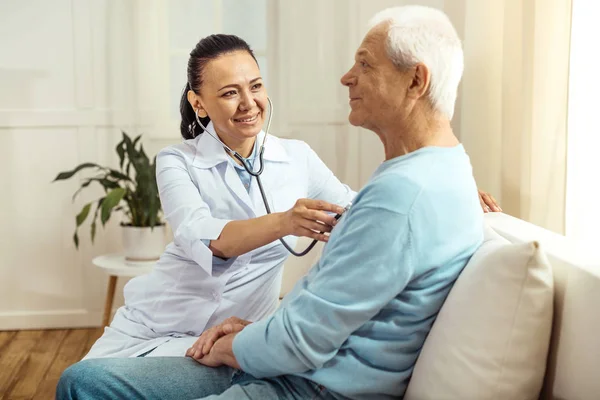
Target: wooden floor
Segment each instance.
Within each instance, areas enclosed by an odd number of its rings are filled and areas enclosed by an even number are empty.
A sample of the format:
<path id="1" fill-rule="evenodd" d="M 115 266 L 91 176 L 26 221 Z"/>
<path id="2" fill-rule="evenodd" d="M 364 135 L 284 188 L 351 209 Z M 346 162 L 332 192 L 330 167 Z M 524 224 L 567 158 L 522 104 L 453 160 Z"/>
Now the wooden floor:
<path id="1" fill-rule="evenodd" d="M 55 330 L 7 331 L 0 331 L 0 400 L 13 399 L 54 399 L 55 388 L 62 371 L 82 358 L 102 332 L 103 328 L 93 328 L 89 329 Z"/>

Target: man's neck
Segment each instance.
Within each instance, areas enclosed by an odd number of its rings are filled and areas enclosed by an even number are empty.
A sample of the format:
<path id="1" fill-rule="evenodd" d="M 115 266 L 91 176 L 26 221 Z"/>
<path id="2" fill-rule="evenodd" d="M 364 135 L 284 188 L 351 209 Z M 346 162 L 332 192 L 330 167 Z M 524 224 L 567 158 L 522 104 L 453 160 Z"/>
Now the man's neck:
<path id="1" fill-rule="evenodd" d="M 431 115 L 419 115 L 399 121 L 394 121 L 387 126 L 382 128 L 377 132 L 381 139 L 384 145 L 386 161 L 396 157 L 402 156 L 427 146 L 446 147 L 453 147 L 459 144 L 459 142 L 452 130 L 449 120 L 437 116 Z"/>

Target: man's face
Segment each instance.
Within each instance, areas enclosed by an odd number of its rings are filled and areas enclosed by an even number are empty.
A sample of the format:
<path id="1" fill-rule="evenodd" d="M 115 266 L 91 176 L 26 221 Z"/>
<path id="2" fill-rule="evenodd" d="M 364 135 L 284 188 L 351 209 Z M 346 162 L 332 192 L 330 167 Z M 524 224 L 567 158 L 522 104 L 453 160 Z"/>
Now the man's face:
<path id="1" fill-rule="evenodd" d="M 404 102 L 410 78 L 408 73 L 402 71 L 392 63 L 386 51 L 387 33 L 387 24 L 383 23 L 376 26 L 368 32 L 356 53 L 354 66 L 341 78 L 341 83 L 349 88 L 350 105 L 351 109 L 349 121 L 352 125 L 361 127 L 378 132 L 387 122 L 402 116 L 404 112 Z"/>

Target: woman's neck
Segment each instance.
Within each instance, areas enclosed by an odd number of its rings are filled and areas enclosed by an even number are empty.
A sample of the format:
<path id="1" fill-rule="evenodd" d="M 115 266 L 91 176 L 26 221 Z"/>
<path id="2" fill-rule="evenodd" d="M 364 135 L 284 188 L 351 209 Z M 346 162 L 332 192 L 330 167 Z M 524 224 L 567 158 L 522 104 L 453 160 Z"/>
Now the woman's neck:
<path id="1" fill-rule="evenodd" d="M 252 154 L 256 139 L 256 137 L 249 138 L 241 140 L 236 140 L 226 135 L 220 134 L 216 129 L 215 131 L 220 140 L 231 149 L 238 153 L 244 158 L 248 158 Z M 239 163 L 237 159 L 234 158 L 235 161 Z M 231 154 L 229 155 L 232 157 L 234 156 Z"/>

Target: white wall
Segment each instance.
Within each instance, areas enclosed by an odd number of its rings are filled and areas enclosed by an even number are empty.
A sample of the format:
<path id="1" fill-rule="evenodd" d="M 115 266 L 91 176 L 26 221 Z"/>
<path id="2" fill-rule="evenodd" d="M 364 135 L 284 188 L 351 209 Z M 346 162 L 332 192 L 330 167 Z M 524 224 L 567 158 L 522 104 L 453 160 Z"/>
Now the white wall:
<path id="1" fill-rule="evenodd" d="M 117 165 L 114 150 L 122 128 L 132 133 L 144 133 L 144 146 L 151 153 L 179 140 L 177 113 L 178 87 L 185 83 L 185 51 L 201 36 L 214 32 L 241 28 L 239 34 L 258 43 L 263 40 L 251 24 L 244 24 L 243 15 L 229 16 L 228 7 L 263 7 L 266 21 L 266 43 L 256 46 L 266 71 L 268 88 L 275 105 L 273 134 L 306 140 L 341 179 L 358 190 L 383 158 L 382 146 L 374 134 L 348 125 L 347 91 L 338 80 L 352 64 L 353 55 L 365 32 L 365 23 L 376 12 L 388 6 L 417 3 L 441 8 L 450 15 L 465 43 L 467 75 L 461 88 L 453 127 L 471 152 L 478 184 L 502 198 L 504 165 L 511 164 L 496 151 L 502 139 L 498 122 L 502 116 L 502 83 L 496 78 L 507 73 L 500 53 L 505 43 L 497 38 L 504 25 L 502 7 L 477 0 L 429 0 L 411 1 L 389 0 L 264 0 L 260 2 L 232 0 L 60 0 L 0 1 L 0 219 L 0 329 L 99 325 L 108 278 L 89 263 L 95 255 L 121 250 L 117 219 L 98 232 L 96 244 L 90 245 L 87 223 L 80 232 L 81 248 L 77 252 L 72 245 L 74 218 L 81 206 L 101 193 L 86 193 L 72 205 L 70 199 L 77 186 L 77 180 L 50 184 L 58 172 L 87 161 Z M 230 17 L 243 20 L 233 25 L 225 20 Z M 120 283 L 116 305 L 122 302 Z"/>
<path id="2" fill-rule="evenodd" d="M 50 184 L 59 171 L 69 169 L 84 161 L 113 162 L 112 150 L 121 128 L 129 128 L 134 122 L 130 111 L 133 107 L 133 94 L 128 83 L 132 78 L 131 45 L 128 23 L 131 13 L 126 4 L 116 1 L 27 1 L 11 0 L 0 2 L 0 141 L 0 305 L 0 329 L 6 329 L 35 326 L 98 325 L 104 293 L 105 276 L 89 266 L 91 257 L 118 246 L 117 232 L 112 224 L 92 248 L 89 244 L 89 227 L 82 232 L 82 249 L 77 253 L 72 246 L 74 215 L 85 202 L 95 197 L 88 192 L 72 205 L 69 198 L 77 186 L 77 181 Z"/>

